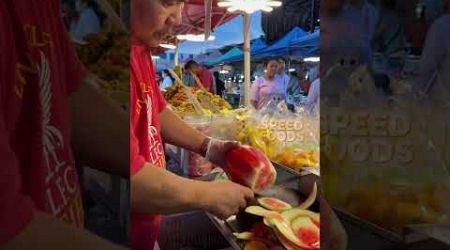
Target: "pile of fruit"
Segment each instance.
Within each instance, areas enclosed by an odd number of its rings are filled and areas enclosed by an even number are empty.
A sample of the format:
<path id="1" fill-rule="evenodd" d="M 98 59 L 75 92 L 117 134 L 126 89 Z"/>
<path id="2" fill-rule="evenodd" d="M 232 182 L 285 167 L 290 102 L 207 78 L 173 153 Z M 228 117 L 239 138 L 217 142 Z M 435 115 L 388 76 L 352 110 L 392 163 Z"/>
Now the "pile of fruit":
<path id="1" fill-rule="evenodd" d="M 312 249 L 320 249 L 320 214 L 312 211 L 308 210 L 315 200 L 317 192 L 317 185 L 314 189 L 309 198 L 297 207 L 293 207 L 289 204 L 275 198 L 265 197 L 257 199 L 257 205 L 247 207 L 244 212 L 238 215 L 237 219 L 249 221 L 252 220 L 255 222 L 251 227 L 250 231 L 237 233 L 234 234 L 237 239 L 247 241 L 243 250 L 285 249 L 289 250 Z"/>
<path id="2" fill-rule="evenodd" d="M 90 72 L 95 74 L 99 80 L 100 87 L 114 99 L 124 106 L 128 106 L 129 98 L 129 64 L 130 58 L 129 35 L 124 32 L 104 32 L 100 33 L 87 35 L 84 39 L 87 43 L 86 45 L 82 45 L 77 48 L 77 53 L 80 59 L 89 70 Z"/>
<path id="3" fill-rule="evenodd" d="M 299 171 L 306 168 L 318 168 L 320 164 L 319 165 L 320 157 L 318 150 L 300 150 L 293 148 L 289 147 L 284 149 L 281 153 L 278 154 L 272 159 L 276 162 L 282 165 Z"/>
<path id="4" fill-rule="evenodd" d="M 194 96 L 200 104 L 205 112 L 210 114 L 215 113 L 221 113 L 226 112 L 232 109 L 229 103 L 224 100 L 218 96 L 208 92 L 206 90 L 193 88 L 188 88 L 179 84 L 174 85 L 174 86 L 167 88 L 164 94 L 164 97 L 169 104 L 170 104 L 176 113 L 183 114 L 192 114 L 196 113 L 194 106 L 190 101 L 188 97 L 184 92 L 185 87 L 192 92 Z"/>

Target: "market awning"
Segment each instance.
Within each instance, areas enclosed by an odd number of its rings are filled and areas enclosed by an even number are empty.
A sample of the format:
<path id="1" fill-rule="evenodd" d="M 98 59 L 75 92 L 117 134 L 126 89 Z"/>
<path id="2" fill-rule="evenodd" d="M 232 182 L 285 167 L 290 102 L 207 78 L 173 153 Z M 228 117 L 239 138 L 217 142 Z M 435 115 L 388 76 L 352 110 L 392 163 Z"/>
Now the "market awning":
<path id="1" fill-rule="evenodd" d="M 230 58 L 240 55 L 243 55 L 243 51 L 238 48 L 234 47 L 226 53 L 219 57 L 214 59 L 203 62 L 208 66 L 210 66 L 218 64 L 227 60 Z"/>
<path id="2" fill-rule="evenodd" d="M 291 31 L 284 36 L 273 44 L 263 49 L 256 52 L 251 56 L 256 59 L 257 59 L 265 57 L 276 56 L 285 56 L 289 55 L 289 47 L 292 42 L 301 38 L 309 35 L 309 33 L 305 31 L 298 27 L 294 27 Z"/>
<path id="3" fill-rule="evenodd" d="M 291 42 L 289 46 L 289 53 L 291 56 L 298 57 L 306 58 L 307 57 L 315 57 L 319 56 L 320 50 L 320 31 L 317 31 L 307 36 L 302 37 Z"/>

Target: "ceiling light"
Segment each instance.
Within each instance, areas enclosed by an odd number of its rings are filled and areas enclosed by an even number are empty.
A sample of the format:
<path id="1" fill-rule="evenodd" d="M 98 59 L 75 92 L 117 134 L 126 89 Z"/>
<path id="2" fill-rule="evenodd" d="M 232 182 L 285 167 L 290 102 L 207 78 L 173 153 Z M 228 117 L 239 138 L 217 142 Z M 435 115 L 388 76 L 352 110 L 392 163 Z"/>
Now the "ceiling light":
<path id="1" fill-rule="evenodd" d="M 230 12 L 242 11 L 250 14 L 260 10 L 267 12 L 271 12 L 272 11 L 274 7 L 280 7 L 282 4 L 282 2 L 277 0 L 221 0 L 218 4 L 219 7 L 228 8 L 226 9 Z"/>
<path id="2" fill-rule="evenodd" d="M 184 40 L 194 42 L 204 42 L 205 40 L 205 34 L 200 34 L 196 35 L 192 34 L 188 34 L 184 35 L 177 35 L 177 39 L 180 40 Z M 207 40 L 208 41 L 213 41 L 215 40 L 215 36 L 211 35 Z"/>
<path id="3" fill-rule="evenodd" d="M 307 62 L 320 62 L 320 57 L 308 57 L 310 58 L 305 58 L 304 61 Z"/>
<path id="4" fill-rule="evenodd" d="M 160 44 L 160 47 L 168 49 L 176 49 L 176 46 L 172 44 L 167 44 L 164 43 Z"/>

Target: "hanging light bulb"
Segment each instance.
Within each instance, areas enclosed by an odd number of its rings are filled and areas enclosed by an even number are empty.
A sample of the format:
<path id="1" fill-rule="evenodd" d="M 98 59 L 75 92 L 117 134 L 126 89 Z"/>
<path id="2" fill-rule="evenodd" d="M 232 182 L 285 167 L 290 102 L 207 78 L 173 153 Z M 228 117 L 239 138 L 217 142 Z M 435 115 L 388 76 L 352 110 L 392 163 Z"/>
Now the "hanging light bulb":
<path id="1" fill-rule="evenodd" d="M 282 2 L 277 0 L 221 0 L 218 4 L 219 7 L 223 7 L 226 8 L 230 12 L 242 11 L 250 14 L 256 11 L 261 10 L 268 12 L 272 11 L 274 7 L 280 7 L 282 4 Z"/>

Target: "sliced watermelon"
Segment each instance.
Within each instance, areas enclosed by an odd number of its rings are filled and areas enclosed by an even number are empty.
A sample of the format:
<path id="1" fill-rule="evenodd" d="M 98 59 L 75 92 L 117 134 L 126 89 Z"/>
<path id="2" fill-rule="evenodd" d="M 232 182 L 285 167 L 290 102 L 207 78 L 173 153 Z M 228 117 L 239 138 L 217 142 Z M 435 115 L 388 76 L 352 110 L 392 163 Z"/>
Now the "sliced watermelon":
<path id="1" fill-rule="evenodd" d="M 293 208 L 292 207 L 291 205 L 281 200 L 275 198 L 267 197 L 262 197 L 264 198 L 260 198 L 257 200 L 259 204 L 266 208 L 270 210 L 277 211 L 281 211 L 289 209 Z"/>
<path id="2" fill-rule="evenodd" d="M 311 247 L 312 248 L 318 248 L 317 246 L 319 245 L 320 241 L 320 229 L 314 224 L 310 218 L 306 217 L 297 217 L 292 223 L 292 229 L 294 232 L 297 238 L 303 243 Z"/>
<path id="3" fill-rule="evenodd" d="M 303 209 L 307 209 L 308 208 L 315 202 L 317 195 L 317 185 L 318 184 L 314 183 L 313 189 L 309 196 L 308 197 L 303 203 L 299 205 L 299 208 Z"/>
<path id="4" fill-rule="evenodd" d="M 315 224 L 319 227 L 320 227 L 320 214 L 318 213 L 303 209 L 299 208 L 292 208 L 281 213 L 283 217 L 292 222 L 292 221 L 298 217 L 303 216 L 309 217 L 313 222 Z"/>

